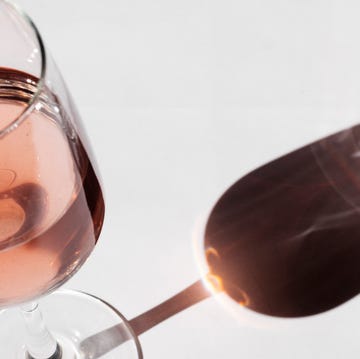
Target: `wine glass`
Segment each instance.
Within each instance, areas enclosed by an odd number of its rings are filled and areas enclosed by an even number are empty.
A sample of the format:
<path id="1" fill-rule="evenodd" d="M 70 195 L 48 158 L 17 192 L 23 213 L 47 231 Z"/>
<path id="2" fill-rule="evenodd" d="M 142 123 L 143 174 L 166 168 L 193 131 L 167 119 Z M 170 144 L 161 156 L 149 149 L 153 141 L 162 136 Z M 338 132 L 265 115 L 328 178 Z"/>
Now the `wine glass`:
<path id="1" fill-rule="evenodd" d="M 217 273 L 219 267 L 222 267 L 218 264 L 216 264 L 221 254 L 221 250 L 217 249 L 217 245 L 212 243 L 208 242 L 209 246 L 208 245 L 206 249 L 207 255 L 208 260 L 211 264 L 213 268 L 213 273 L 214 275 L 211 280 L 215 283 L 221 291 L 222 284 L 224 285 L 219 279 L 221 279 L 221 278 Z M 237 178 L 239 176 L 243 173 L 244 169 L 241 165 L 237 165 L 237 166 L 234 170 L 234 174 L 233 179 Z M 234 297 L 240 297 L 242 304 L 246 304 L 247 301 L 245 301 L 241 298 L 245 295 L 243 293 L 239 293 L 237 296 L 236 293 L 233 289 L 232 291 Z M 287 118 L 288 122 L 293 121 L 293 117 L 290 116 L 295 114 L 289 113 L 289 116 Z M 273 112 L 274 113 L 274 117 L 279 115 L 277 109 L 274 109 Z M 243 137 L 241 133 L 238 138 L 238 142 L 243 141 Z M 257 144 L 255 141 L 257 140 L 256 136 L 252 136 L 251 141 L 253 141 Z M 229 287 L 232 287 L 226 283 L 225 283 L 225 290 Z M 241 117 L 245 114 L 241 112 L 241 116 L 238 116 L 239 122 Z M 242 157 L 242 151 L 239 151 L 239 158 Z M 265 123 L 268 117 L 264 116 L 264 121 Z M 184 242 L 188 240 L 188 238 L 184 238 Z M 264 161 L 262 157 L 259 161 Z M 204 247 L 200 250 L 205 251 Z M 258 63 L 258 67 L 262 66 L 260 62 L 260 66 Z M 251 301 L 250 305 L 254 304 Z M 300 169 L 301 166 L 296 167 Z M 224 91 L 224 88 L 220 89 Z M 247 116 L 251 117 L 251 114 Z M 226 159 L 224 159 L 224 162 L 226 162 Z M 268 113 L 265 114 L 268 115 Z M 280 114 L 281 116 L 281 111 Z M 260 143 L 259 146 L 261 145 Z"/>
<path id="2" fill-rule="evenodd" d="M 0 316 L 1 325 L 0 332 L 1 343 L 0 354 L 2 358 L 52 359 L 91 358 L 93 354 L 79 347 L 78 343 L 84 338 L 113 324 L 122 324 L 121 330 L 106 339 L 128 338 L 127 344 L 107 354 L 106 358 L 142 358 L 140 346 L 125 318 L 116 310 L 102 300 L 81 292 L 59 291 L 42 300 L 45 323 L 36 300 L 53 291 L 73 276 L 92 252 L 101 230 L 104 216 L 104 199 L 88 141 L 69 93 L 54 62 L 46 51 L 42 38 L 32 21 L 15 5 L 7 1 L 0 0 L 0 35 L 1 39 L 0 68 L 0 303 L 2 310 Z M 21 310 L 14 310 L 12 306 L 20 306 Z M 22 332 L 26 326 L 26 334 Z"/>

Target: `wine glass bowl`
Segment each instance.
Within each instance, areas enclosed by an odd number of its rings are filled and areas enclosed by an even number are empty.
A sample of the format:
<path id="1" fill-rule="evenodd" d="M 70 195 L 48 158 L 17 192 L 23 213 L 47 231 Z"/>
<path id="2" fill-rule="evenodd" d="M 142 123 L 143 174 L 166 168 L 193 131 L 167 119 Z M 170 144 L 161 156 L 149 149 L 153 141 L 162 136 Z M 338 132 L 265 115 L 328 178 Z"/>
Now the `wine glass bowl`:
<path id="1" fill-rule="evenodd" d="M 64 107 L 61 97 L 50 89 L 45 78 L 40 79 L 17 69 L 0 67 L 0 117 L 3 121 L 0 136 L 0 174 L 1 178 L 0 209 L 0 269 L 1 275 L 0 304 L 7 305 L 28 301 L 56 288 L 69 278 L 81 266 L 92 250 L 100 233 L 104 214 L 104 204 L 100 186 L 90 160 L 80 138 L 77 134 L 76 124 L 79 120 L 75 112 L 69 113 Z M 26 62 L 35 65 L 34 73 L 40 66 L 32 55 L 41 53 L 39 42 L 34 48 Z M 20 34 L 24 33 L 23 22 L 20 23 Z M 8 22 L 3 22 L 0 26 L 10 26 Z M 4 36 L 8 37 L 8 32 L 0 31 Z M 12 26 L 19 26 L 18 22 Z"/>
<path id="2" fill-rule="evenodd" d="M 139 343 L 124 317 L 106 302 L 83 293 L 67 292 L 57 292 L 44 298 L 73 276 L 86 260 L 94 248 L 102 228 L 105 206 L 97 171 L 88 141 L 79 116 L 68 90 L 35 25 L 18 7 L 7 1 L 0 0 L 0 37 L 2 48 L 0 55 L 0 308 L 9 308 L 15 305 L 21 305 L 27 331 L 23 332 L 24 326 L 11 309 L 1 311 L 2 328 L 0 332 L 1 341 L 9 345 L 0 348 L 0 356 L 5 358 L 58 359 L 90 358 L 94 355 L 80 347 L 79 343 L 88 336 L 112 325 L 118 325 L 120 330 L 107 336 L 108 341 L 126 338 L 127 345 L 113 350 L 105 358 L 117 358 L 121 354 L 125 358 L 138 358 L 142 355 Z M 37 298 L 43 303 L 45 319 L 49 324 L 48 330 L 36 303 Z"/>

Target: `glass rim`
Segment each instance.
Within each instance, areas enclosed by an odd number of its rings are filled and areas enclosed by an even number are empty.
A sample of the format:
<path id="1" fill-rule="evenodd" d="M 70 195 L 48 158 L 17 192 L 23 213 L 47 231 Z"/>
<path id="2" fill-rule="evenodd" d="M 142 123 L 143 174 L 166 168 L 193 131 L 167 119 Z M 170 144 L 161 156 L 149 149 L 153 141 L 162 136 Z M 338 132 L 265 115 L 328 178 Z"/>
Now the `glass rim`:
<path id="1" fill-rule="evenodd" d="M 36 105 L 39 98 L 44 87 L 45 81 L 45 77 L 47 65 L 47 60 L 45 46 L 42 38 L 38 29 L 35 24 L 32 20 L 23 9 L 16 4 L 9 0 L 0 0 L 0 2 L 8 5 L 14 9 L 25 21 L 30 27 L 34 32 L 34 37 L 38 43 L 40 54 L 41 61 L 40 66 L 40 71 L 39 80 L 36 85 L 36 89 L 31 98 L 26 104 L 26 106 L 20 114 L 6 126 L 0 130 L 0 139 L 11 132 L 19 126 L 28 116 L 32 112 Z"/>

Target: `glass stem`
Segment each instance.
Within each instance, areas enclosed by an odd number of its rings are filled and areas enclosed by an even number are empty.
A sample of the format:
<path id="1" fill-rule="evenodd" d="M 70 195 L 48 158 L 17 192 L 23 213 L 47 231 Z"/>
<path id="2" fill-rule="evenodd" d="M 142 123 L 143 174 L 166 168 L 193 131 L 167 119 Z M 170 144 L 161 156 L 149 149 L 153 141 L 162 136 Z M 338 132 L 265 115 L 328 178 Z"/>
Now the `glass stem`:
<path id="1" fill-rule="evenodd" d="M 26 329 L 26 337 L 27 359 L 61 359 L 61 350 L 58 344 L 45 325 L 41 312 L 36 302 L 32 302 L 21 306 L 21 312 L 25 322 Z"/>

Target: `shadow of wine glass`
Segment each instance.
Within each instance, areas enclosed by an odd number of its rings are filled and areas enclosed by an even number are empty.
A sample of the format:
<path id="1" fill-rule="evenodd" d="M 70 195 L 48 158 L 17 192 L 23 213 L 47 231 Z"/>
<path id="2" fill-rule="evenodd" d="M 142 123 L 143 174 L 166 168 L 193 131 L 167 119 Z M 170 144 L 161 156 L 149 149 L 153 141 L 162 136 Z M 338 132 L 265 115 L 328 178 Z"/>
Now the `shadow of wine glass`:
<path id="1" fill-rule="evenodd" d="M 88 337 L 81 341 L 79 346 L 84 355 L 84 359 L 96 359 L 101 357 L 115 348 L 134 338 L 138 342 L 138 336 L 178 313 L 207 298 L 212 295 L 205 287 L 202 280 L 198 280 L 187 288 L 153 308 L 128 321 L 119 311 L 110 304 L 97 297 L 93 296 L 104 303 L 117 313 L 124 322 L 108 328 L 102 331 Z"/>

